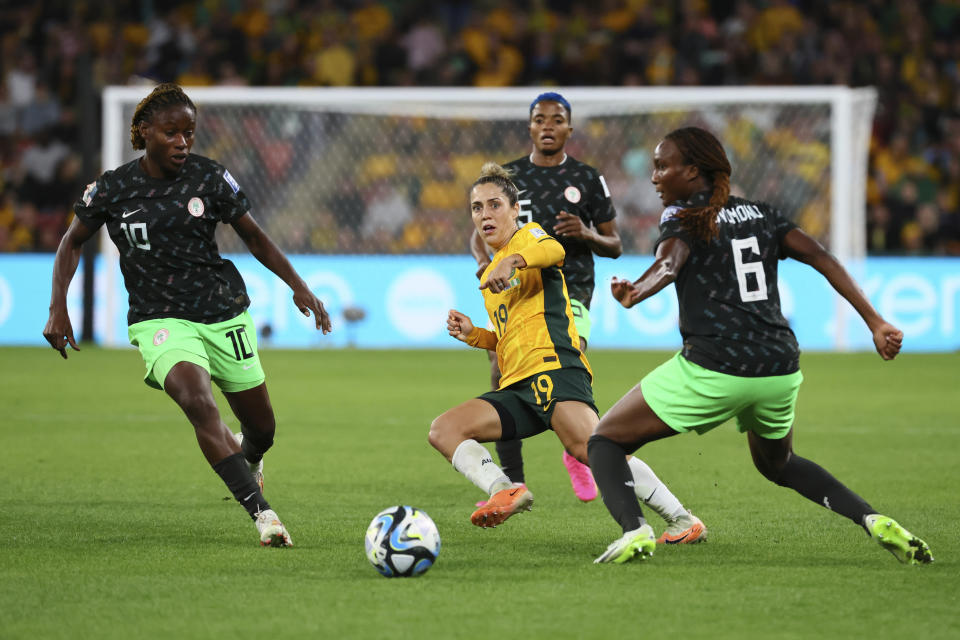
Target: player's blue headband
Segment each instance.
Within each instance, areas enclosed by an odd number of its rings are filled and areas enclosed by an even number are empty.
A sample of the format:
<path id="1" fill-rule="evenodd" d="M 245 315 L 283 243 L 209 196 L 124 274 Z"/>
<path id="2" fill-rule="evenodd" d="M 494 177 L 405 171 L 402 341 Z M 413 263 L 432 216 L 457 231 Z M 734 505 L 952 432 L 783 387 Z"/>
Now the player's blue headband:
<path id="1" fill-rule="evenodd" d="M 559 103 L 567 110 L 568 116 L 572 118 L 572 108 L 569 102 L 560 94 L 556 92 L 546 92 L 537 96 L 530 105 L 530 114 L 537 104 L 543 101 L 553 101 Z"/>

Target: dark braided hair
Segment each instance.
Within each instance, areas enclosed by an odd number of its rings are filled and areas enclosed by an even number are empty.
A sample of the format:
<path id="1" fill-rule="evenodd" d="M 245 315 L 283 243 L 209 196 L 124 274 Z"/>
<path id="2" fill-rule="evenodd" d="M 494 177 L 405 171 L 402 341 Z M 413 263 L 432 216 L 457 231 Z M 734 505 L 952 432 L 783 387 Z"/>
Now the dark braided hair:
<path id="1" fill-rule="evenodd" d="M 682 227 L 696 239 L 708 244 L 717 234 L 716 215 L 729 198 L 731 166 L 722 145 L 715 136 L 708 131 L 698 127 L 685 127 L 673 131 L 664 137 L 676 145 L 686 164 L 696 166 L 713 189 L 708 205 L 684 209 L 676 215 Z"/>
<path id="2" fill-rule="evenodd" d="M 493 162 L 485 162 L 482 167 L 480 176 L 471 187 L 471 191 L 476 185 L 491 183 L 499 186 L 507 197 L 508 203 L 512 207 L 518 202 L 519 196 L 519 191 L 511 179 L 511 172 L 505 168 Z"/>
<path id="3" fill-rule="evenodd" d="M 140 150 L 145 149 L 145 141 L 139 130 L 140 122 L 150 122 L 156 113 L 169 107 L 179 105 L 188 105 L 196 114 L 196 107 L 183 90 L 177 85 L 173 83 L 163 83 L 156 86 L 151 93 L 138 104 L 134 112 L 131 124 L 131 141 L 133 149 Z"/>

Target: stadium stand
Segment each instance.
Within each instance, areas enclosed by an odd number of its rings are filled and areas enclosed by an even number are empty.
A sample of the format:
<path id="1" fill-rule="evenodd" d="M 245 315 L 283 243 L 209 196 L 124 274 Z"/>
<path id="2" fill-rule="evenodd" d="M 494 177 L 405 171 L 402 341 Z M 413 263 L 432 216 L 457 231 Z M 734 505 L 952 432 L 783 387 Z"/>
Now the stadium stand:
<path id="1" fill-rule="evenodd" d="M 949 0 L 880 0 L 821 2 L 806 0 L 687 0 L 667 6 L 642 0 L 470 2 L 246 0 L 208 0 L 199 2 L 78 3 L 54 0 L 38 0 L 0 10 L 0 251 L 54 251 L 70 218 L 70 205 L 91 177 L 81 175 L 78 72 L 90 73 L 95 92 L 106 85 L 169 80 L 192 86 L 477 86 L 826 85 L 875 86 L 880 94 L 870 153 L 867 242 L 869 254 L 960 255 L 960 38 L 960 3 Z M 458 178 L 477 159 L 453 155 L 437 159 L 442 171 L 410 170 L 390 151 L 381 149 L 364 159 L 361 184 L 344 184 L 342 192 L 312 213 L 330 224 L 288 230 L 284 245 L 293 252 L 461 252 L 448 239 L 468 232 L 437 213 L 456 204 L 461 195 Z M 825 160 L 825 146 L 785 128 L 763 142 L 791 158 L 799 185 L 813 180 Z M 618 202 L 627 251 L 649 251 L 651 221 L 641 196 Z M 303 174 L 284 162 L 296 141 L 263 140 L 275 146 L 273 164 L 259 168 L 278 180 L 303 180 Z M 433 140 L 428 132 L 401 132 L 410 144 L 432 144 L 441 150 L 449 140 Z M 808 228 L 816 216 L 799 212 Z M 380 225 L 387 210 L 401 213 Z M 748 144 L 731 136 L 730 145 Z"/>

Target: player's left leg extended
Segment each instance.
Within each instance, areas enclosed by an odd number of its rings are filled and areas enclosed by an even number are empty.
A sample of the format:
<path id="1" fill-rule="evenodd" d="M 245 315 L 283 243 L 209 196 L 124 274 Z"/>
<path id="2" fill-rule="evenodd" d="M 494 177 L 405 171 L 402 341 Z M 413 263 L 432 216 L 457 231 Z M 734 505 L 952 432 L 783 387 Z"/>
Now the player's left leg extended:
<path id="1" fill-rule="evenodd" d="M 928 545 L 888 517 L 881 515 L 860 496 L 848 488 L 823 468 L 812 461 L 796 455 L 792 450 L 792 429 L 781 439 L 765 439 L 750 431 L 748 435 L 751 452 L 756 467 L 766 478 L 779 485 L 793 489 L 810 500 L 848 518 L 865 529 L 867 533 L 901 562 L 907 564 L 930 563 L 933 559 Z"/>

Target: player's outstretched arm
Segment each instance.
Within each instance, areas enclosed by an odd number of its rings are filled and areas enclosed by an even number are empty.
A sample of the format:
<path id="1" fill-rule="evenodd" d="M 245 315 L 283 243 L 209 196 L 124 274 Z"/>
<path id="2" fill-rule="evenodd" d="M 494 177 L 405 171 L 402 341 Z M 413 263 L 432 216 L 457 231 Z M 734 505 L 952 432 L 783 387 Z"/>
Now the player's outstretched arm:
<path id="1" fill-rule="evenodd" d="M 885 360 L 892 360 L 901 350 L 903 334 L 899 329 L 885 321 L 840 262 L 817 241 L 799 228 L 795 228 L 787 233 L 783 241 L 783 248 L 786 255 L 811 266 L 823 275 L 835 290 L 853 306 L 871 331 L 877 352 Z"/>
<path id="2" fill-rule="evenodd" d="M 79 352 L 79 348 L 74 338 L 72 327 L 67 308 L 67 291 L 79 263 L 82 245 L 95 234 L 96 230 L 88 227 L 75 217 L 61 241 L 54 260 L 51 297 L 48 320 L 43 331 L 43 335 L 55 350 L 59 351 L 63 358 L 67 359 L 66 349 L 67 345 Z"/>
<path id="3" fill-rule="evenodd" d="M 528 265 L 525 260 L 520 254 L 513 254 L 506 257 L 502 260 L 487 274 L 486 278 L 482 278 L 478 289 L 489 289 L 491 292 L 498 293 L 510 288 L 512 280 L 516 274 L 516 270 L 524 268 Z"/>
<path id="4" fill-rule="evenodd" d="M 332 330 L 331 320 L 322 303 L 312 292 L 284 255 L 248 212 L 232 223 L 233 227 L 244 242 L 254 257 L 284 281 L 293 290 L 293 300 L 298 309 L 308 318 L 312 312 L 315 319 L 316 328 L 326 334 Z"/>
<path id="5" fill-rule="evenodd" d="M 689 256 L 690 250 L 687 244 L 678 238 L 672 237 L 658 244 L 654 263 L 634 282 L 614 278 L 611 284 L 611 293 L 624 307 L 630 308 L 645 299 L 653 295 L 675 281 L 679 273 Z"/>

